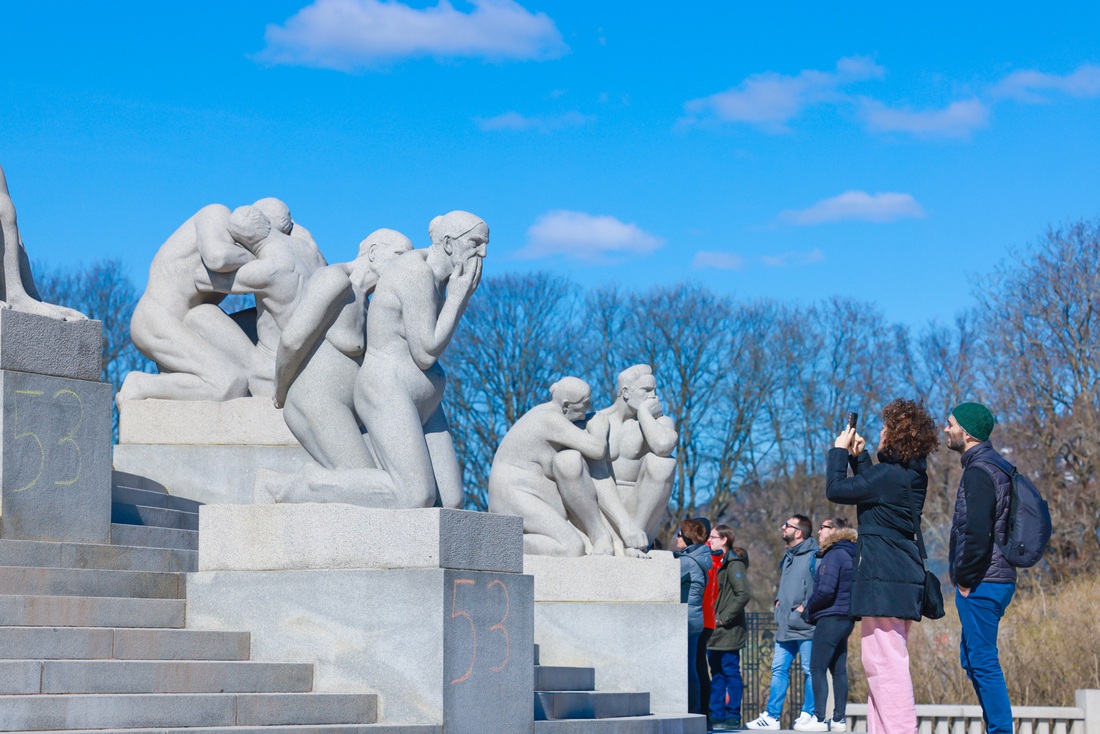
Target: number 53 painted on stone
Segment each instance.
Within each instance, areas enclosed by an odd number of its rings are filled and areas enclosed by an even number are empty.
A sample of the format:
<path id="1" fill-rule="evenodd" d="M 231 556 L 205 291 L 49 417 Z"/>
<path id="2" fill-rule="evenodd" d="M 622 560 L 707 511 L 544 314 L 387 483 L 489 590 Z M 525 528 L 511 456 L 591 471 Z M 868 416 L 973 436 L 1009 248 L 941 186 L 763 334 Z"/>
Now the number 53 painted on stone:
<path id="1" fill-rule="evenodd" d="M 470 613 L 459 604 L 459 587 L 469 587 L 471 591 L 478 589 L 475 579 L 454 579 L 452 590 L 451 619 L 463 618 L 468 622 L 472 637 L 472 651 L 469 666 L 463 675 L 451 681 L 452 685 L 464 683 L 469 679 L 475 668 L 478 654 L 478 629 Z M 488 627 L 487 632 L 503 635 L 504 653 L 499 664 L 489 666 L 487 670 L 500 673 L 508 664 L 510 656 L 510 641 L 506 623 L 508 619 L 510 604 L 508 589 L 500 579 L 495 579 L 486 583 L 485 587 L 481 590 L 483 594 L 491 594 L 502 595 L 503 611 L 498 622 Z"/>
<path id="2" fill-rule="evenodd" d="M 47 457 L 62 476 L 53 482 L 56 486 L 71 486 L 79 480 L 81 468 L 81 450 L 76 437 L 83 421 L 84 412 L 83 402 L 77 393 L 68 389 L 60 389 L 50 397 L 42 390 L 14 390 L 13 437 L 22 451 L 29 451 L 38 458 L 37 466 L 33 460 L 28 461 L 31 467 L 29 473 L 34 475 L 29 481 L 11 491 L 22 492 L 38 485 L 46 471 Z M 72 406 L 77 409 L 65 411 L 70 417 L 68 424 L 60 427 L 62 435 L 54 441 L 59 426 L 51 421 L 35 422 L 34 417 L 41 414 L 41 401 L 58 401 L 65 406 Z"/>

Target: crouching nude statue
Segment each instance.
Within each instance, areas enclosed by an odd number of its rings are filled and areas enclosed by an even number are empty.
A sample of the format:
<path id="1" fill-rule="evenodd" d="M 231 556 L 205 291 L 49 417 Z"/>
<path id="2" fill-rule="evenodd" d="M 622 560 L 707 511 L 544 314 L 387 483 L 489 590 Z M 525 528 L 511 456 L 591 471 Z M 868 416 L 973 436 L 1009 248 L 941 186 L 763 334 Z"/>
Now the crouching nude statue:
<path id="1" fill-rule="evenodd" d="M 461 471 L 442 405 L 446 376 L 438 360 L 450 342 L 472 294 L 479 285 L 489 237 L 488 225 L 468 212 L 456 211 L 433 219 L 429 228 L 431 244 L 427 249 L 405 252 L 389 263 L 379 277 L 366 314 L 366 348 L 354 387 L 354 409 L 365 429 L 372 462 L 356 468 L 327 469 L 318 463 L 310 463 L 296 475 L 258 474 L 256 486 L 257 501 L 296 502 L 337 502 L 387 508 L 460 507 L 464 499 Z"/>
<path id="2" fill-rule="evenodd" d="M 610 555 L 614 553 L 612 536 L 603 522 L 594 485 L 586 461 L 602 461 L 607 451 L 606 422 L 602 433 L 589 432 L 582 425 L 591 409 L 591 389 L 587 383 L 575 377 L 565 377 L 550 387 L 551 401 L 535 407 L 520 417 L 504 437 L 494 457 L 488 484 L 489 512 L 521 516 L 524 523 L 524 553 L 537 555 L 578 556 L 585 555 L 585 545 L 578 528 L 590 538 L 593 555 Z"/>
<path id="3" fill-rule="evenodd" d="M 602 510 L 621 539 L 628 555 L 640 555 L 656 535 L 670 497 L 677 463 L 673 455 L 678 436 L 672 419 L 664 415 L 656 390 L 656 382 L 650 365 L 639 364 L 622 371 L 617 377 L 616 402 L 611 406 L 598 412 L 589 423 L 589 429 L 596 433 L 606 433 L 608 442 L 607 457 L 589 462 Z"/>
<path id="4" fill-rule="evenodd" d="M 62 320 L 80 320 L 88 318 L 73 309 L 43 302 L 34 282 L 30 266 L 17 224 L 16 210 L 10 196 L 4 172 L 0 167 L 0 251 L 2 255 L 2 277 L 0 281 L 0 308 L 9 308 L 17 311 L 36 314 Z"/>

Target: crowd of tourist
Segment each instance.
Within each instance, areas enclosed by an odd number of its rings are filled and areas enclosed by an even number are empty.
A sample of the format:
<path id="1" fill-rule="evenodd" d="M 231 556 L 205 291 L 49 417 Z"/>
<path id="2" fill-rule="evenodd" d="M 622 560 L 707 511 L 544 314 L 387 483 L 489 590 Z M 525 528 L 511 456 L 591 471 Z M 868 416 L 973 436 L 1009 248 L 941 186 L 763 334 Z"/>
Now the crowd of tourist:
<path id="1" fill-rule="evenodd" d="M 770 688 L 764 712 L 743 723 L 740 653 L 749 640 L 745 609 L 751 598 L 748 551 L 735 545 L 735 528 L 702 518 L 684 519 L 675 538 L 681 570 L 681 600 L 688 605 L 688 671 L 689 711 L 706 714 L 711 729 L 778 730 L 795 658 L 805 674 L 803 707 L 793 723 L 795 731 L 847 731 L 847 643 L 859 620 L 861 659 L 868 686 L 867 730 L 873 734 L 917 734 L 917 721 L 907 644 L 911 624 L 928 615 L 927 571 L 919 518 L 928 492 L 927 456 L 939 447 L 941 430 L 921 403 L 898 398 L 884 407 L 876 463 L 854 425 L 839 433 L 827 458 L 825 493 L 830 503 L 855 506 L 858 529 L 842 516 L 822 519 L 815 537 L 811 518 L 793 513 L 779 530 L 786 549 L 780 564 L 780 580 L 772 598 L 775 626 Z M 964 472 L 957 492 L 949 555 L 950 576 L 962 625 L 961 660 L 974 686 L 990 734 L 1011 734 L 1011 709 L 996 646 L 998 624 L 1015 591 L 1016 569 L 1005 557 L 1014 470 L 988 442 L 996 421 L 988 408 L 975 402 L 956 406 L 942 431 L 948 448 L 960 453 Z M 834 709 L 827 711 L 828 673 L 832 677 Z"/>

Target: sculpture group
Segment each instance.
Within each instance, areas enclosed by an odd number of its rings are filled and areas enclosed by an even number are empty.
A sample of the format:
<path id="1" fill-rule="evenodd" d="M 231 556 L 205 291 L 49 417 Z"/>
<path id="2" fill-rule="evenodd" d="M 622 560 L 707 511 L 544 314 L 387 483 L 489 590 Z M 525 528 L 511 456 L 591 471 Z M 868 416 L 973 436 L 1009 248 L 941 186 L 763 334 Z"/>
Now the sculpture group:
<path id="1" fill-rule="evenodd" d="M 390 229 L 378 229 L 363 240 L 354 261 L 328 265 L 309 231 L 293 220 L 285 202 L 268 197 L 231 211 L 220 204 L 206 206 L 187 219 L 158 250 L 131 322 L 132 342 L 159 367 L 159 374 L 129 373 L 119 392 L 119 401 L 151 399 L 221 401 L 245 397 L 270 397 L 311 460 L 294 475 L 260 470 L 254 491 L 258 502 L 336 502 L 384 508 L 461 507 L 464 499 L 462 474 L 442 403 L 447 376 L 439 363 L 480 280 L 490 232 L 485 222 L 469 212 L 453 211 L 430 221 L 430 246 L 415 250 L 409 237 Z M 523 517 L 525 553 L 560 556 L 642 554 L 649 546 L 667 506 L 675 474 L 676 427 L 663 411 L 651 367 L 640 363 L 619 373 L 613 405 L 593 413 L 591 387 L 578 377 L 564 377 L 550 387 L 550 400 L 523 415 L 504 437 L 496 453 L 489 478 L 489 511 Z M 0 168 L 0 248 L 3 254 L 2 306 L 62 319 L 86 318 L 72 309 L 41 302 L 33 281 L 4 175 Z M 254 294 L 256 307 L 230 314 L 219 306 L 228 294 Z"/>
<path id="2" fill-rule="evenodd" d="M 670 498 L 676 466 L 673 453 L 678 437 L 673 421 L 663 413 L 651 367 L 640 363 L 619 373 L 614 401 L 612 405 L 591 415 L 591 387 L 581 379 L 567 376 L 551 386 L 551 400 L 526 412 L 506 434 L 495 455 L 489 479 L 489 512 L 518 515 L 524 519 L 524 549 L 527 554 L 569 556 L 614 554 L 618 545 L 626 555 L 642 555 L 655 535 Z"/>

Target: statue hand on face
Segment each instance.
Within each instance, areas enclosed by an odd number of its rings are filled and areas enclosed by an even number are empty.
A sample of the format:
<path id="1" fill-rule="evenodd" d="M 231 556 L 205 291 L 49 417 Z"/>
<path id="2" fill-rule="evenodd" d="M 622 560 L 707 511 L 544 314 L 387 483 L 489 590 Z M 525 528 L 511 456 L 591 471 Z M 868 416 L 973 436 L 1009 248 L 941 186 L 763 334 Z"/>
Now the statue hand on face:
<path id="1" fill-rule="evenodd" d="M 477 289 L 481 278 L 483 259 L 477 255 L 457 264 L 449 280 L 448 289 L 449 294 L 453 292 L 456 297 L 467 298 Z"/>
<path id="2" fill-rule="evenodd" d="M 663 408 L 659 398 L 655 395 L 643 401 L 643 409 L 655 418 L 663 417 Z"/>

